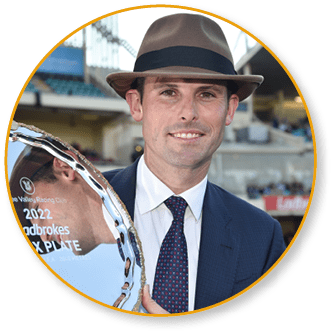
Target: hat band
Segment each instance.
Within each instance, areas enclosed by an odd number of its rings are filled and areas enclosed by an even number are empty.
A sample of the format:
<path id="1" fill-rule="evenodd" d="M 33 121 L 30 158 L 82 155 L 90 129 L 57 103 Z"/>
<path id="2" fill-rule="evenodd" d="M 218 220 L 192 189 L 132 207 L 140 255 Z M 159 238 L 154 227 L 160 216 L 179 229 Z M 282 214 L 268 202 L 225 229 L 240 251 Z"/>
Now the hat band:
<path id="1" fill-rule="evenodd" d="M 148 52 L 143 54 L 135 61 L 134 72 L 142 72 L 170 66 L 176 66 L 195 67 L 217 72 L 228 75 L 237 75 L 232 62 L 225 57 L 213 51 L 204 48 L 185 46 L 174 46 L 155 51 Z"/>

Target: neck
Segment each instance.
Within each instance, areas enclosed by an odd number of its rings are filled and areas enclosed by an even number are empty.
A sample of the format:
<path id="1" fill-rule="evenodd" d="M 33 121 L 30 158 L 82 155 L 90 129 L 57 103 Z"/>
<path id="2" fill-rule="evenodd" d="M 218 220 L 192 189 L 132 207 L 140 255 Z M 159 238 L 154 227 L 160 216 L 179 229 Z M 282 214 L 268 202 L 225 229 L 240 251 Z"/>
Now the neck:
<path id="1" fill-rule="evenodd" d="M 102 209 L 102 201 L 98 194 L 94 190 L 89 187 L 85 189 L 85 194 L 87 198 L 87 209 L 85 210 L 89 212 L 89 223 L 91 227 L 91 238 L 94 239 L 95 247 L 103 243 L 107 244 L 116 242 L 105 220 Z"/>
<path id="2" fill-rule="evenodd" d="M 200 183 L 205 177 L 207 175 L 210 164 L 210 160 L 206 163 L 199 166 L 175 166 L 163 163 L 163 161 L 159 160 L 152 160 L 145 154 L 144 156 L 145 162 L 150 171 L 171 190 L 177 195 L 182 193 Z"/>

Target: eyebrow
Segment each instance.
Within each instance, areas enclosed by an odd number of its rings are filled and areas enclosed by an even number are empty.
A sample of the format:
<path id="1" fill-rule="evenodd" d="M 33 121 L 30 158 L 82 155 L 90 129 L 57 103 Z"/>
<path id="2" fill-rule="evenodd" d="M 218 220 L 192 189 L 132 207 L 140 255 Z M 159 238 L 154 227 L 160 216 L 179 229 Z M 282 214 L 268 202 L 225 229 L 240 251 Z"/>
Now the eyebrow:
<path id="1" fill-rule="evenodd" d="M 223 93 L 223 89 L 220 88 L 223 86 L 216 84 L 209 84 L 211 85 L 206 85 L 198 87 L 198 90 L 204 90 L 211 89 L 218 92 Z"/>
<path id="2" fill-rule="evenodd" d="M 178 86 L 179 85 L 170 83 L 164 82 L 166 83 L 160 82 L 156 82 L 154 85 L 154 89 L 159 89 L 164 87 L 173 88 L 178 88 Z"/>
<path id="3" fill-rule="evenodd" d="M 217 84 L 215 83 L 207 84 L 203 83 L 203 85 L 198 87 L 197 86 L 196 93 L 200 93 L 205 91 L 210 90 L 214 92 L 223 98 L 226 98 L 227 93 L 223 90 L 224 85 Z M 179 88 L 178 84 L 171 83 L 165 82 L 155 82 L 153 89 L 156 90 L 168 88 L 169 89 L 177 89 Z"/>

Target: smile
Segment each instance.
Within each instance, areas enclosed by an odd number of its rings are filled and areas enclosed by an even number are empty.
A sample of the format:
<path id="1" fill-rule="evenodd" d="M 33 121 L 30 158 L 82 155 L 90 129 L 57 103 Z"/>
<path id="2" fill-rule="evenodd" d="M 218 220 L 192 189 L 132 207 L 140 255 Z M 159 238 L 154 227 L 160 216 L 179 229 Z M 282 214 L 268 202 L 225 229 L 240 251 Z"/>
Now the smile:
<path id="1" fill-rule="evenodd" d="M 170 135 L 177 138 L 188 139 L 190 139 L 200 137 L 202 136 L 202 134 L 196 133 L 171 133 Z"/>

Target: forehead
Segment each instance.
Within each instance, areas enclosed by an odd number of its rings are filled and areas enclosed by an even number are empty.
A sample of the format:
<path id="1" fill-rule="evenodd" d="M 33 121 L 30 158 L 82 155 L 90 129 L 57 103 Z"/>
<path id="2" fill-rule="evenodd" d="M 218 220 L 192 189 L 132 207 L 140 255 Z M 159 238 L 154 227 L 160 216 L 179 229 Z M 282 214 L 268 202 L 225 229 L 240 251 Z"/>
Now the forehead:
<path id="1" fill-rule="evenodd" d="M 206 86 L 216 86 L 227 87 L 227 82 L 222 80 L 204 79 L 187 78 L 187 79 L 167 77 L 147 77 L 145 80 L 145 84 L 157 85 L 164 84 L 168 85 L 187 84 L 196 84 Z"/>

